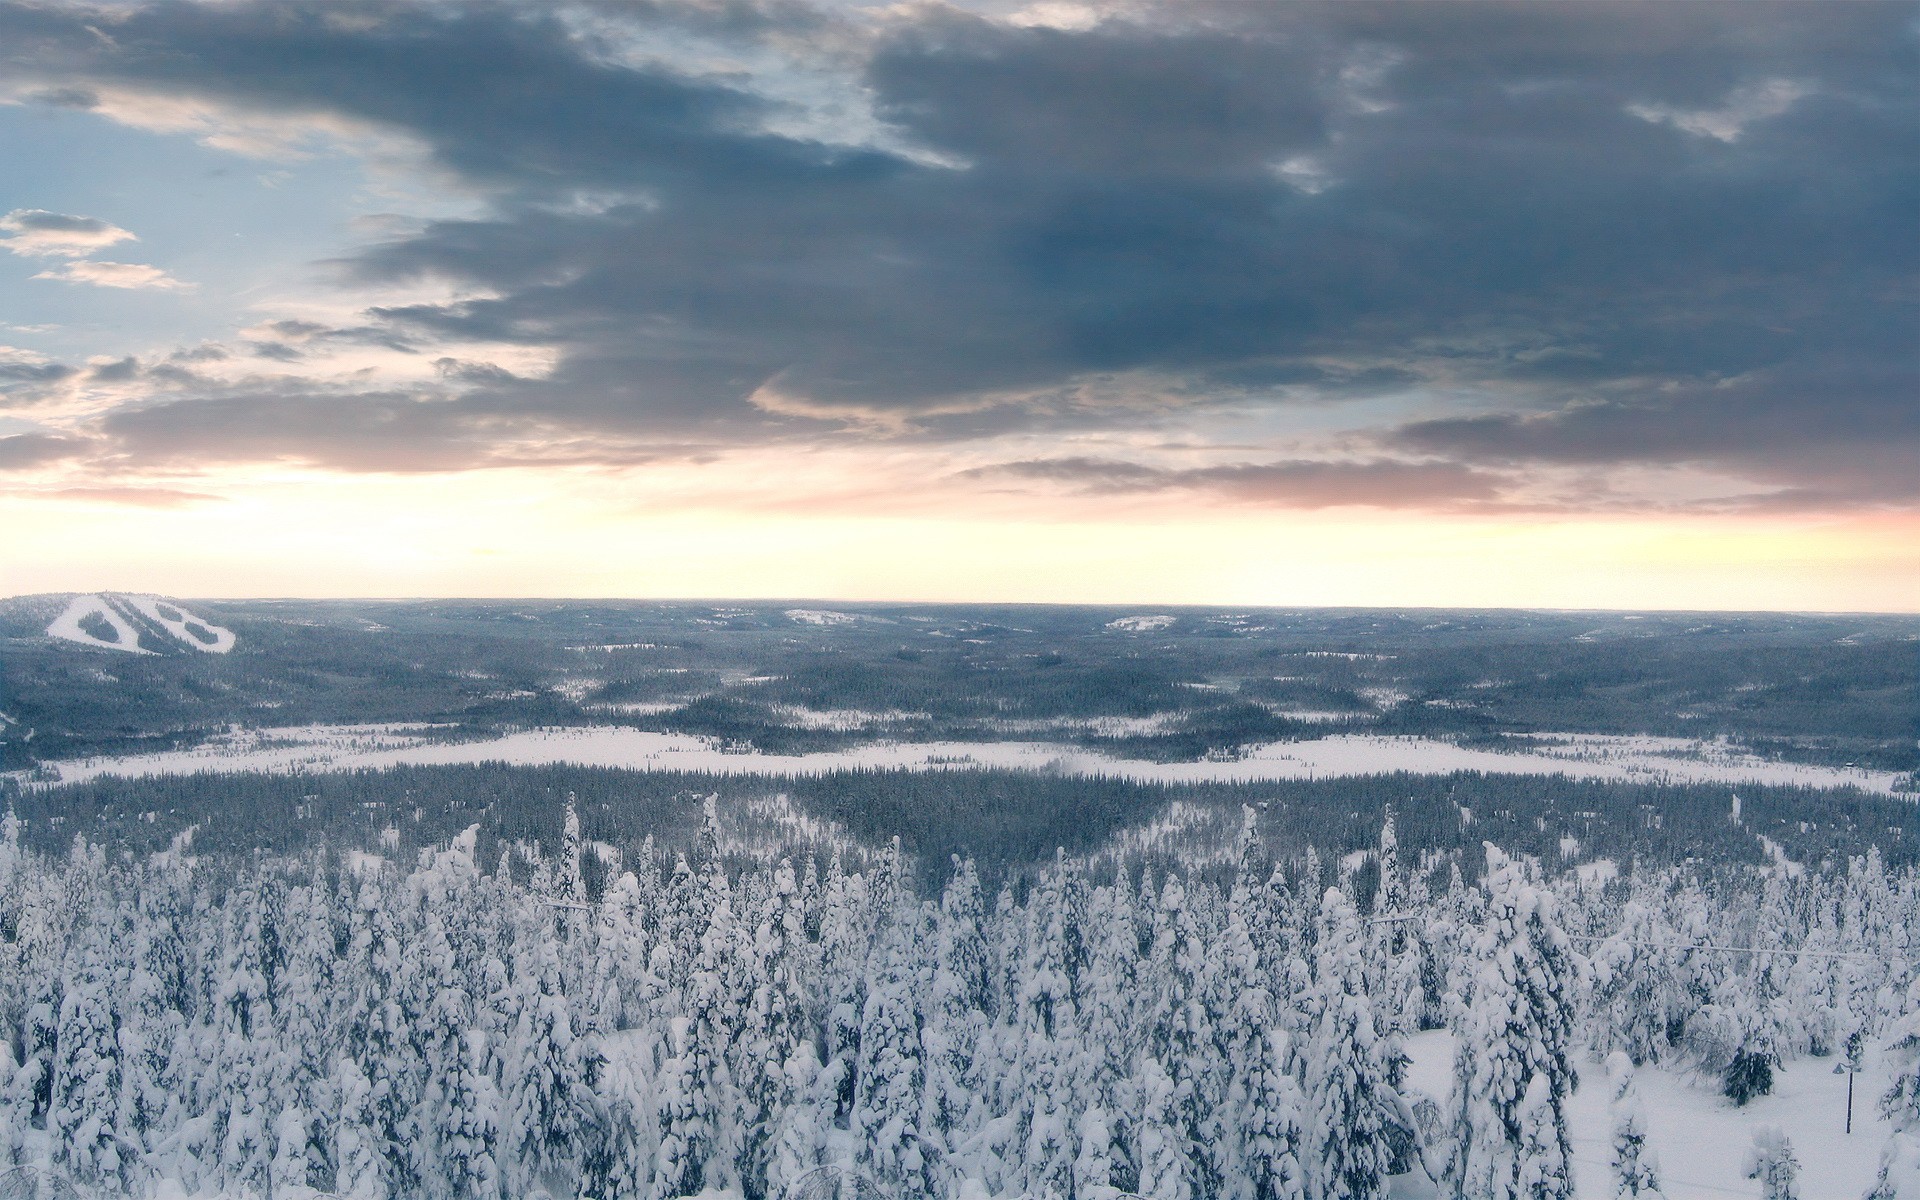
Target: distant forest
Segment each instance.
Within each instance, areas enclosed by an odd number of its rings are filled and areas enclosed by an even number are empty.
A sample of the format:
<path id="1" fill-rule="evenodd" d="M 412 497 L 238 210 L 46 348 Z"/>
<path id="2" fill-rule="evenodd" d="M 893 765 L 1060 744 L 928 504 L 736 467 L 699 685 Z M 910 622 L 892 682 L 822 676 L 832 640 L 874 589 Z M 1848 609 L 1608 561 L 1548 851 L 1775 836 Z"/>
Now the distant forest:
<path id="1" fill-rule="evenodd" d="M 1770 860 L 1763 836 L 1796 862 L 1839 862 L 1877 845 L 1891 866 L 1920 860 L 1920 805 L 1852 790 L 1579 781 L 1556 776 L 1392 775 L 1237 784 L 1167 784 L 1001 770 L 845 771 L 789 780 L 583 767 L 480 765 L 402 767 L 306 775 L 242 774 L 127 779 L 111 777 L 53 789 L 0 782 L 0 807 L 17 811 L 29 843 L 51 852 L 77 836 L 140 854 L 164 848 L 189 826 L 201 852 L 296 852 L 322 846 L 402 851 L 443 842 L 475 824 L 485 842 L 556 842 L 566 797 L 574 796 L 587 837 L 628 851 L 650 836 L 663 845 L 691 846 L 700 828 L 702 800 L 713 794 L 751 856 L 825 850 L 823 828 L 837 828 L 845 841 L 874 847 L 897 835 L 905 852 L 940 873 L 952 854 L 975 859 L 989 874 L 1046 863 L 1058 849 L 1089 855 L 1123 834 L 1135 856 L 1202 867 L 1228 849 L 1243 805 L 1259 814 L 1262 836 L 1278 853 L 1342 855 L 1372 846 L 1390 806 L 1408 845 L 1423 851 L 1470 851 L 1490 839 L 1555 869 L 1597 859 L 1665 866 L 1688 860 L 1759 864 Z M 779 796 L 813 826 L 767 814 Z"/>

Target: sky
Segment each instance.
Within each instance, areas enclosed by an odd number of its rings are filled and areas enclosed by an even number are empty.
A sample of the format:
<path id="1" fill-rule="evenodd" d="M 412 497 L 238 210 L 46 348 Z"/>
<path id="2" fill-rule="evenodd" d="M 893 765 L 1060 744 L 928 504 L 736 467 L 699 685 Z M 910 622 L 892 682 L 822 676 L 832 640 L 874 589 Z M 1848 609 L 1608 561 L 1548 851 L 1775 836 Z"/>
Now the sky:
<path id="1" fill-rule="evenodd" d="M 628 0 L 622 3 L 0 3 L 0 594 L 111 589 L 193 596 L 681 596 L 1144 603 L 1920 611 L 1920 7 L 1877 3 L 858 3 L 793 0 Z"/>

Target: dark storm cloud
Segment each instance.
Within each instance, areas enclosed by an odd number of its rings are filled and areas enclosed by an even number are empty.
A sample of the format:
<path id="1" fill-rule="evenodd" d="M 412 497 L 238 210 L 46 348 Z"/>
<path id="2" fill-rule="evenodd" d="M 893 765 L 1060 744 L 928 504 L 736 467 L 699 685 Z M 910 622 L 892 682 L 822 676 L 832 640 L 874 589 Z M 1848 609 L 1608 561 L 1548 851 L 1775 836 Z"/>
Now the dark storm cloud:
<path id="1" fill-rule="evenodd" d="M 1243 502 L 1310 508 L 1345 506 L 1406 507 L 1495 501 L 1505 481 L 1497 474 L 1443 462 L 1295 460 L 1167 470 L 1121 460 L 1073 457 L 1013 462 L 972 470 L 964 474 L 982 479 L 1005 478 L 1056 485 L 1087 494 L 1137 494 L 1182 491 L 1208 493 Z"/>
<path id="2" fill-rule="evenodd" d="M 1251 406 L 1430 391 L 1431 417 L 1377 434 L 1388 449 L 1451 460 L 1455 484 L 1484 481 L 1476 465 L 1691 463 L 1803 494 L 1898 497 L 1897 472 L 1846 465 L 1916 457 L 1912 214 L 1920 200 L 1914 9 L 1883 4 L 1166 5 L 1079 31 L 1013 27 L 934 5 L 900 10 L 866 28 L 803 6 L 661 4 L 580 9 L 282 3 L 0 10 L 0 70 L 76 102 L 118 87 L 157 90 L 263 112 L 328 114 L 404 132 L 494 200 L 486 217 L 403 229 L 344 264 L 359 280 L 449 280 L 486 298 L 376 310 L 359 336 L 431 353 L 442 339 L 490 339 L 555 347 L 559 366 L 542 380 L 455 368 L 418 422 L 442 429 L 457 415 L 462 447 L 520 419 L 634 438 L 834 437 L 847 421 L 960 438 L 1011 426 L 1166 421 L 1224 397 Z M 792 72 L 852 72 L 889 136 L 857 146 L 796 135 L 806 113 L 740 72 L 699 74 L 647 49 L 662 30 L 790 56 Z M 222 421 L 192 417 L 186 405 L 143 409 L 124 420 L 183 456 L 349 436 L 285 414 L 278 396 L 218 399 Z M 1028 402 L 1096 374 L 1169 380 L 1165 405 Z M 355 434 L 410 446 L 408 398 L 378 400 Z M 255 352 L 292 358 L 315 330 L 262 338 Z"/>

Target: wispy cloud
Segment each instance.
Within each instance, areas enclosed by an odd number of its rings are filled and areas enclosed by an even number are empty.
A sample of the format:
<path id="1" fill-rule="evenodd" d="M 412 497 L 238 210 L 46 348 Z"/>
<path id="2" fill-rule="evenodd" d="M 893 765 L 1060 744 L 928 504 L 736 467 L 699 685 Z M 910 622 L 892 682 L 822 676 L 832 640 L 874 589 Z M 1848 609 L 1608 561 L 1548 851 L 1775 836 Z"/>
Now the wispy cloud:
<path id="1" fill-rule="evenodd" d="M 98 218 L 63 214 L 37 209 L 15 209 L 0 218 L 0 247 L 15 255 L 38 256 L 82 257 L 124 241 L 137 240 L 131 232 Z"/>
<path id="2" fill-rule="evenodd" d="M 36 274 L 31 278 L 130 290 L 191 290 L 197 285 L 176 279 L 163 269 L 152 265 L 81 259 L 64 263 Z"/>

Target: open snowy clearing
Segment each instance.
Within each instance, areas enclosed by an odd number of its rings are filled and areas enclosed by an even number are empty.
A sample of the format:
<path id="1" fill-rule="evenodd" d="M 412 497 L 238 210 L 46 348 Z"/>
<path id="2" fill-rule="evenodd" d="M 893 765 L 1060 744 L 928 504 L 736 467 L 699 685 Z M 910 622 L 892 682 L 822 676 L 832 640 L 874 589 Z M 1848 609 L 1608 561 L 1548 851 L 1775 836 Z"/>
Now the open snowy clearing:
<path id="1" fill-rule="evenodd" d="M 1157 614 L 1126 616 L 1110 621 L 1105 625 L 1107 629 L 1118 631 L 1139 633 L 1154 632 L 1166 629 L 1173 625 L 1177 618 L 1171 615 Z"/>
<path id="2" fill-rule="evenodd" d="M 1740 1108 L 1719 1094 L 1712 1081 L 1694 1081 L 1683 1073 L 1646 1066 L 1636 1076 L 1667 1200 L 1721 1200 L 1726 1197 L 1759 1197 L 1759 1184 L 1745 1178 L 1741 1163 L 1758 1124 L 1777 1124 L 1785 1131 L 1801 1164 L 1801 1195 L 1808 1200 L 1856 1200 L 1872 1186 L 1890 1129 L 1878 1113 L 1878 1099 L 1889 1083 L 1884 1070 L 1865 1070 L 1854 1082 L 1854 1133 L 1845 1133 L 1847 1078 L 1832 1073 L 1835 1058 L 1796 1059 L 1776 1074 L 1774 1092 Z M 1583 1059 L 1578 1065 L 1582 1084 L 1568 1108 L 1579 1200 L 1613 1200 L 1608 1082 L 1601 1066 Z M 1410 1084 L 1444 1102 L 1452 1079 L 1453 1034 L 1440 1030 L 1408 1039 Z M 1419 1175 L 1397 1178 L 1394 1195 L 1409 1200 L 1425 1200 L 1436 1195 L 1430 1183 Z"/>
<path id="3" fill-rule="evenodd" d="M 1580 742 L 1582 753 L 1552 749 L 1513 753 L 1473 749 L 1425 738 L 1347 735 L 1255 746 L 1231 760 L 1167 763 L 1120 758 L 1047 741 L 879 743 L 845 750 L 794 755 L 729 752 L 706 738 L 623 727 L 543 728 L 469 742 L 431 742 L 398 726 L 311 726 L 260 730 L 238 730 L 188 750 L 51 762 L 38 767 L 36 782 L 68 785 L 108 775 L 123 777 L 250 772 L 316 772 L 409 765 L 463 764 L 568 765 L 774 777 L 809 776 L 850 769 L 1009 769 L 1173 783 L 1238 783 L 1398 773 L 1437 774 L 1473 772 L 1651 783 L 1775 784 L 1821 788 L 1848 786 L 1889 795 L 1899 777 L 1893 773 L 1774 762 L 1729 752 L 1707 756 L 1692 742 L 1687 753 L 1644 743 L 1651 739 L 1610 739 L 1599 753 L 1592 738 Z"/>

